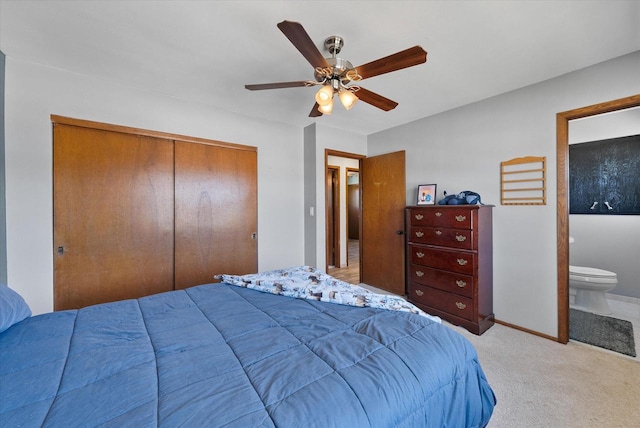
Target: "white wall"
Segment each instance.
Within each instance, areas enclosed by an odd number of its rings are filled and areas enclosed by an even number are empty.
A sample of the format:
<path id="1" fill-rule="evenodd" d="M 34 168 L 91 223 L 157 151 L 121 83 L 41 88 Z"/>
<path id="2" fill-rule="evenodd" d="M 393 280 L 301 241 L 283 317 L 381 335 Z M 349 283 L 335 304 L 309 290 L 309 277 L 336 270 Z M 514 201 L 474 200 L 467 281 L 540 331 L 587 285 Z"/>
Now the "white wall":
<path id="1" fill-rule="evenodd" d="M 316 266 L 317 258 L 317 238 L 318 216 L 316 212 L 317 185 L 316 178 L 316 124 L 312 124 L 304 128 L 304 161 L 304 212 L 302 213 L 304 220 L 304 261 L 305 265 Z"/>
<path id="2" fill-rule="evenodd" d="M 617 273 L 618 285 L 609 293 L 634 298 L 640 298 L 640 226 L 640 215 L 596 215 L 570 214 L 569 226 L 570 234 L 575 240 L 570 246 L 570 264 L 607 270 Z M 602 140 L 640 134 L 640 108 L 635 108 L 569 121 L 569 144 Z M 640 189 L 635 190 L 640 193 Z"/>
<path id="3" fill-rule="evenodd" d="M 5 178 L 5 134 L 4 130 L 5 116 L 4 90 L 5 86 L 5 54 L 0 50 L 0 283 L 7 284 L 6 228 Z"/>
<path id="4" fill-rule="evenodd" d="M 407 161 L 407 204 L 414 204 L 417 184 L 438 183 L 438 200 L 444 191 L 455 192 L 473 189 L 481 194 L 483 202 L 495 205 L 493 223 L 494 261 L 494 311 L 497 319 L 555 337 L 558 331 L 557 316 L 556 186 L 556 113 L 640 93 L 640 51 L 543 82 L 369 136 L 367 155 L 371 155 L 405 149 Z M 500 162 L 521 156 L 547 156 L 547 206 L 500 206 Z"/>
<path id="5" fill-rule="evenodd" d="M 253 121 L 245 117 L 155 93 L 147 92 L 83 76 L 20 61 L 6 57 L 6 187 L 8 284 L 22 294 L 36 314 L 53 310 L 52 133 L 51 114 L 254 146 L 258 146 L 258 253 L 260 270 L 303 264 L 303 191 L 302 175 L 303 133 L 301 129 L 273 123 Z"/>

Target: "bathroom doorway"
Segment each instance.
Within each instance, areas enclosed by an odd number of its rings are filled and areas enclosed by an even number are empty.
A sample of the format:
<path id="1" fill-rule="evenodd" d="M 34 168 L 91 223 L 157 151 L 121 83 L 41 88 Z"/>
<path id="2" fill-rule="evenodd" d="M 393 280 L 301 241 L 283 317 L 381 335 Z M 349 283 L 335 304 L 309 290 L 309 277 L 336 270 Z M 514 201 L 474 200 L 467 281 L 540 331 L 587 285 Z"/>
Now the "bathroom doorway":
<path id="1" fill-rule="evenodd" d="M 569 162 L 569 133 L 570 121 L 623 110 L 640 106 L 640 94 L 629 97 L 567 111 L 557 114 L 557 246 L 558 268 L 558 341 L 566 344 L 569 340 L 569 246 Z"/>

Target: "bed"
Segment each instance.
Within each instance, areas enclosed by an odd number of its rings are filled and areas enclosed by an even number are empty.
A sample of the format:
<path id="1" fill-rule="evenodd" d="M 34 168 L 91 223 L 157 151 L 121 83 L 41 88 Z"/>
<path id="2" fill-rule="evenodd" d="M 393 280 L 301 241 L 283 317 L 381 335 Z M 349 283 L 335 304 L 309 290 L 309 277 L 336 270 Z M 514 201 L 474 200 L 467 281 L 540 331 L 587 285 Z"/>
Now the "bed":
<path id="1" fill-rule="evenodd" d="M 15 311 L 15 322 L 4 320 L 4 330 L 0 334 L 0 424 L 4 427 L 25 426 L 93 426 L 322 427 L 481 427 L 486 425 L 497 402 L 472 346 L 464 337 L 399 297 L 379 295 L 338 280 L 310 267 L 304 266 L 243 276 L 221 275 L 220 282 L 140 298 L 33 316 L 19 303 L 7 311 L 6 300 L 21 300 L 17 294 L 4 299 L 5 318 Z"/>

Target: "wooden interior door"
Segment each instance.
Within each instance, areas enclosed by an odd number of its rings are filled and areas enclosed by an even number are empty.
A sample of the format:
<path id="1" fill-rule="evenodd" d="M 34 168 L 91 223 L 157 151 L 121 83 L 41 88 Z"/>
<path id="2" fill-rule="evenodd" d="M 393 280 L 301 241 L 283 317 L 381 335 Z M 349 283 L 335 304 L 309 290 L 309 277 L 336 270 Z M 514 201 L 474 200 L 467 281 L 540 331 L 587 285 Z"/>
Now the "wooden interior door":
<path id="1" fill-rule="evenodd" d="M 222 147 L 212 145 L 175 141 L 175 288 L 179 289 L 207 283 L 216 282 L 213 277 L 217 274 L 244 274 L 257 272 L 257 151 Z"/>
<path id="2" fill-rule="evenodd" d="M 364 158 L 361 171 L 362 189 L 362 219 L 361 253 L 362 267 L 361 277 L 363 283 L 390 291 L 401 295 L 405 295 L 405 260 L 404 209 L 406 205 L 405 151 L 391 153 L 372 157 Z"/>
<path id="3" fill-rule="evenodd" d="M 78 308 L 93 304 L 143 296 L 173 289 L 173 227 L 174 223 L 173 200 L 174 190 L 173 143 L 169 140 L 55 123 L 54 128 L 53 160 L 54 212 L 54 310 Z"/>

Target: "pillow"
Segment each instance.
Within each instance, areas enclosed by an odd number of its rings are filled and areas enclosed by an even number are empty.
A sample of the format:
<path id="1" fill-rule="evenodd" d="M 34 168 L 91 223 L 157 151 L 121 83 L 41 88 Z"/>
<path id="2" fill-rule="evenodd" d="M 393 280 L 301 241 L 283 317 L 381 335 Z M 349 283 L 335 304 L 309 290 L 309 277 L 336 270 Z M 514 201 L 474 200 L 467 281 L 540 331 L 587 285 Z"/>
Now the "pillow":
<path id="1" fill-rule="evenodd" d="M 29 307 L 22 297 L 16 292 L 4 284 L 0 284 L 0 333 L 6 330 L 13 325 L 31 316 L 31 311 Z"/>

